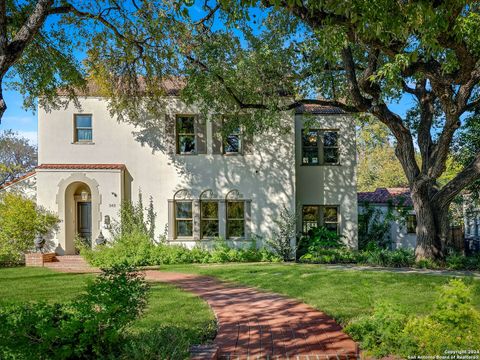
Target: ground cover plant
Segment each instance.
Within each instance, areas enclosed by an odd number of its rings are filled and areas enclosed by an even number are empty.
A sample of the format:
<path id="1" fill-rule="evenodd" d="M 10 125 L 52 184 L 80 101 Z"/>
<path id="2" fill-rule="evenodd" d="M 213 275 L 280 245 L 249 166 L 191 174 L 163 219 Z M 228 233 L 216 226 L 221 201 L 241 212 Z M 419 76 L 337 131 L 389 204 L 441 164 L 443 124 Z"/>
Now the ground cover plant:
<path id="1" fill-rule="evenodd" d="M 188 357 L 189 347 L 194 344 L 205 343 L 213 339 L 215 332 L 215 322 L 213 313 L 203 301 L 191 294 L 184 292 L 166 284 L 152 283 L 148 295 L 148 303 L 143 315 L 124 330 L 124 341 L 116 357 L 122 359 L 184 359 Z M 96 276 L 91 274 L 72 274 L 58 273 L 49 269 L 37 268 L 17 268 L 0 269 L 0 312 L 7 307 L 14 305 L 22 306 L 33 301 L 41 301 L 48 304 L 69 302 L 81 294 L 85 294 L 87 284 Z"/>

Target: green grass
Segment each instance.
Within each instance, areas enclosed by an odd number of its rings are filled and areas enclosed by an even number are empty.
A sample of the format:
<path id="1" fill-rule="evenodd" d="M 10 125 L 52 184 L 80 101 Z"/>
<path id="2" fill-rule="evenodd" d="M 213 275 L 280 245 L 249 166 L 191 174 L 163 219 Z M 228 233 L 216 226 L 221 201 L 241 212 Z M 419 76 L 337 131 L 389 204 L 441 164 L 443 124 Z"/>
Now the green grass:
<path id="1" fill-rule="evenodd" d="M 451 277 L 420 274 L 410 274 L 374 271 L 336 270 L 319 265 L 290 264 L 228 264 L 211 266 L 197 265 L 173 266 L 163 266 L 162 270 L 196 273 L 218 277 L 224 280 L 237 282 L 282 294 L 299 299 L 328 314 L 344 325 L 353 318 L 371 312 L 376 302 L 383 301 L 388 301 L 395 304 L 405 312 L 413 314 L 428 314 L 432 308 L 432 303 L 437 297 L 439 287 L 447 282 Z M 480 281 L 468 277 L 467 281 L 473 283 L 475 294 L 475 304 L 480 309 Z"/>
<path id="2" fill-rule="evenodd" d="M 123 359 L 155 359 L 159 358 L 180 359 L 188 358 L 188 350 L 191 345 L 204 343 L 214 338 L 216 327 L 213 313 L 205 302 L 193 295 L 166 284 L 152 283 L 150 288 L 148 306 L 143 316 L 139 319 L 127 330 L 128 334 L 124 349 Z M 64 302 L 72 299 L 83 291 L 86 284 L 95 275 L 89 274 L 65 274 L 42 268 L 19 268 L 0 269 L 0 306 L 15 303 L 23 303 L 33 301 Z"/>

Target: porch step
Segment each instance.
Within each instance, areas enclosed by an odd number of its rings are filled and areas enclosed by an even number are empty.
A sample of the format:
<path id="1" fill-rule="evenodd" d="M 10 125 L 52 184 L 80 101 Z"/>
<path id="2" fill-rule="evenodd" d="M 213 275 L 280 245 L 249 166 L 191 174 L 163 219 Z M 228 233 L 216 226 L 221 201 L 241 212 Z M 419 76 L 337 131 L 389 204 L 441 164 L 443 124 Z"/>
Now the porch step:
<path id="1" fill-rule="evenodd" d="M 56 255 L 52 262 L 44 262 L 43 266 L 59 271 L 66 272 L 95 272 L 99 270 L 91 267 L 80 255 Z"/>

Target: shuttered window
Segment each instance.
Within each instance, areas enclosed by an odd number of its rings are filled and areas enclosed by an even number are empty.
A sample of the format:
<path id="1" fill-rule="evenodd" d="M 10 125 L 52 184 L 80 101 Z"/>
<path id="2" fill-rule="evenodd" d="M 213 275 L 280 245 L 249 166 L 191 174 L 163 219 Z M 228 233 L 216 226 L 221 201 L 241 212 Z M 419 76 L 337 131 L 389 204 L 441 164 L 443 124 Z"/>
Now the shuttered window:
<path id="1" fill-rule="evenodd" d="M 176 121 L 176 138 L 177 154 L 195 154 L 196 147 L 195 124 L 195 116 L 177 116 Z"/>

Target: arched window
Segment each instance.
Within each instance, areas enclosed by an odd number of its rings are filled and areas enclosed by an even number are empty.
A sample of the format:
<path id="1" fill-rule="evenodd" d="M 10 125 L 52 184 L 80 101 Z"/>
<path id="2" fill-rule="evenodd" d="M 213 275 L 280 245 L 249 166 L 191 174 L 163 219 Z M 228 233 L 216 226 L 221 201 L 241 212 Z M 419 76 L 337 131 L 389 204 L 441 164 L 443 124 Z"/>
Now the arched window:
<path id="1" fill-rule="evenodd" d="M 245 237 L 245 201 L 241 195 L 238 190 L 231 190 L 226 196 L 226 237 L 230 239 L 231 238 L 241 238 Z"/>
<path id="2" fill-rule="evenodd" d="M 212 190 L 206 190 L 201 193 L 200 198 L 200 237 L 201 239 L 217 237 L 219 236 L 219 203 L 217 199 Z"/>
<path id="3" fill-rule="evenodd" d="M 174 215 L 175 219 L 174 226 L 175 226 L 174 233 L 174 238 L 189 238 L 193 237 L 193 203 L 192 198 L 190 194 L 187 190 L 183 189 L 176 192 L 174 196 Z"/>

